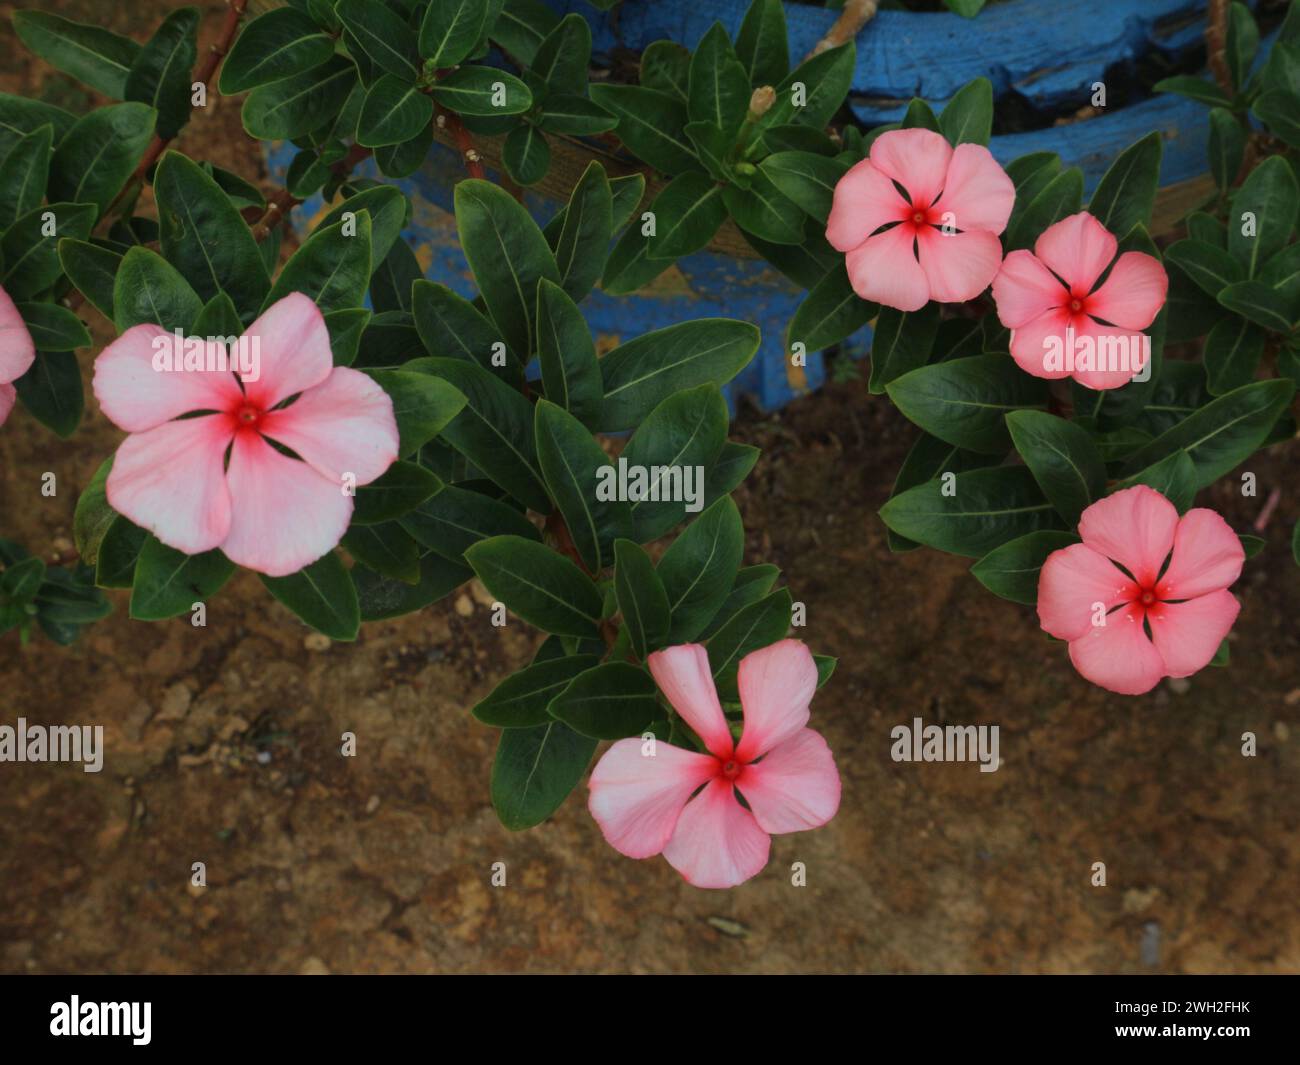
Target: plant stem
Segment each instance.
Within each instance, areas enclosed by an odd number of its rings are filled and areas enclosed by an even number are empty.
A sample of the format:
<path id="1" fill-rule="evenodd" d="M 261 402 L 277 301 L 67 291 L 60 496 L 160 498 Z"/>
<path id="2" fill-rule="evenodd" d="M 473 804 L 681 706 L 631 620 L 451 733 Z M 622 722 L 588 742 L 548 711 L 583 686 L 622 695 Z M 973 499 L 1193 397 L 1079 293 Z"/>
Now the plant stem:
<path id="1" fill-rule="evenodd" d="M 1217 83 L 1229 96 L 1233 95 L 1231 72 L 1226 59 L 1226 29 L 1228 10 L 1228 0 L 1209 0 L 1206 29 L 1207 63 Z"/>
<path id="2" fill-rule="evenodd" d="M 823 52 L 853 40 L 867 22 L 873 18 L 878 10 L 879 0 L 846 0 L 840 16 L 823 37 L 805 57 L 805 61 Z"/>

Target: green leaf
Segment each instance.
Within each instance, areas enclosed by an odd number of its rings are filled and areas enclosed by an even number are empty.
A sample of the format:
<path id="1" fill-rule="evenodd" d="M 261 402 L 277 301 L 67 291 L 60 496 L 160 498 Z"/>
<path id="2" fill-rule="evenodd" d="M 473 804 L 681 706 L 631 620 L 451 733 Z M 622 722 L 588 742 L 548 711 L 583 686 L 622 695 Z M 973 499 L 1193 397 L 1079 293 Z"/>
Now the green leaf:
<path id="1" fill-rule="evenodd" d="M 1083 189 L 1083 176 L 1078 167 L 1072 167 L 1053 176 L 1010 221 L 1003 241 L 1007 251 L 1030 247 L 1047 227 L 1080 210 Z M 1114 163 L 1107 176 L 1114 170 Z"/>
<path id="2" fill-rule="evenodd" d="M 982 77 L 974 79 L 952 96 L 939 117 L 940 131 L 953 146 L 963 143 L 972 143 L 987 146 L 991 137 L 993 118 L 993 94 L 991 81 Z"/>
<path id="3" fill-rule="evenodd" d="M 188 330 L 203 307 L 203 302 L 176 268 L 156 253 L 142 246 L 135 246 L 123 257 L 116 277 L 114 291 L 114 322 L 119 334 L 136 324 L 153 323 L 168 331 L 177 329 Z"/>
<path id="4" fill-rule="evenodd" d="M 111 98 L 121 100 L 125 95 L 126 83 L 130 70 L 140 51 L 140 47 L 135 41 L 95 26 L 74 22 L 54 14 L 37 11 L 18 11 L 13 16 L 13 26 L 19 37 L 28 48 L 56 68 Z"/>
<path id="5" fill-rule="evenodd" d="M 1032 606 L 1037 605 L 1039 577 L 1042 565 L 1052 553 L 1079 541 L 1075 533 L 1053 530 L 1039 530 L 1009 541 L 980 558 L 971 568 L 970 573 L 992 593 L 1010 601 Z"/>
<path id="6" fill-rule="evenodd" d="M 37 350 L 33 364 L 14 384 L 19 398 L 27 410 L 43 424 L 65 439 L 71 436 L 79 424 L 84 407 L 84 399 L 80 370 L 75 356 L 70 351 L 48 352 Z"/>
<path id="7" fill-rule="evenodd" d="M 431 122 L 434 109 L 433 100 L 415 85 L 393 74 L 384 74 L 369 87 L 362 106 L 357 129 L 357 142 L 367 147 L 379 147 L 402 143 L 415 137 L 423 127 Z"/>
<path id="8" fill-rule="evenodd" d="M 355 361 L 360 343 L 371 320 L 371 312 L 366 308 L 348 308 L 340 310 L 327 312 L 323 316 L 329 335 L 329 341 L 335 366 L 351 366 Z"/>
<path id="9" fill-rule="evenodd" d="M 1036 410 L 1018 410 L 1006 414 L 1006 423 L 1016 449 L 1025 461 L 1042 490 L 1068 525 L 1076 525 L 1081 512 L 1105 493 L 1107 479 L 1105 465 L 1090 435 L 1077 425 L 1057 416 Z"/>
<path id="10" fill-rule="evenodd" d="M 760 168 L 778 190 L 810 216 L 823 223 L 827 220 L 831 209 L 835 186 L 848 170 L 848 164 L 842 160 L 801 151 L 787 151 L 773 154 L 760 164 Z"/>
<path id="11" fill-rule="evenodd" d="M 197 56 L 197 33 L 199 14 L 197 7 L 185 7 L 169 13 L 134 60 L 125 83 L 125 99 L 143 102 L 156 110 L 158 135 L 164 138 L 174 137 L 189 119 L 191 111 L 191 72 Z"/>
<path id="12" fill-rule="evenodd" d="M 1088 209 L 1106 229 L 1118 236 L 1126 235 L 1136 224 L 1149 225 L 1157 191 L 1163 148 L 1163 133 L 1154 131 L 1123 151 L 1110 166 L 1094 192 Z"/>
<path id="13" fill-rule="evenodd" d="M 538 284 L 537 345 L 542 380 L 546 396 L 584 424 L 590 426 L 598 422 L 603 399 L 602 376 L 593 341 L 586 322 L 577 306 L 561 288 L 543 278 Z"/>
<path id="14" fill-rule="evenodd" d="M 420 76 L 420 67 L 415 38 L 400 17 L 382 3 L 375 3 L 370 0 L 339 0 L 335 5 L 335 13 L 345 28 L 365 54 L 379 69 L 413 82 Z"/>
<path id="15" fill-rule="evenodd" d="M 1252 105 L 1251 113 L 1268 128 L 1269 132 L 1284 141 L 1293 148 L 1300 146 L 1300 118 L 1296 117 L 1300 109 L 1300 92 L 1273 90 L 1261 94 Z"/>
<path id="16" fill-rule="evenodd" d="M 81 204 L 94 204 L 101 214 L 130 177 L 143 155 L 154 132 L 155 111 L 144 104 L 132 102 L 112 105 L 91 112 L 79 120 L 59 144 L 51 160 L 49 196 L 52 200 L 64 200 Z M 62 236 L 82 234 L 59 233 Z"/>
<path id="17" fill-rule="evenodd" d="M 154 184 L 159 210 L 162 252 L 205 302 L 224 291 L 243 315 L 251 315 L 263 303 L 271 284 L 260 259 L 255 238 L 222 188 L 194 162 L 177 152 L 168 151 L 158 164 Z"/>
<path id="18" fill-rule="evenodd" d="M 431 94 L 438 103 L 459 114 L 471 116 L 505 116 L 523 114 L 533 106 L 532 94 L 523 81 L 499 69 L 477 66 L 468 66 L 460 68 L 430 87 Z"/>
<path id="19" fill-rule="evenodd" d="M 1226 57 L 1234 86 L 1238 89 L 1242 87 L 1248 75 L 1259 44 L 1259 30 L 1250 11 L 1243 3 L 1234 2 L 1229 9 L 1226 42 Z"/>
<path id="20" fill-rule="evenodd" d="M 1300 205 L 1300 189 L 1289 164 L 1281 156 L 1272 156 L 1261 163 L 1251 172 L 1233 197 L 1228 226 L 1228 249 L 1244 265 L 1247 278 L 1254 277 L 1260 267 L 1289 242 Z"/>
<path id="21" fill-rule="evenodd" d="M 583 96 L 556 93 L 548 94 L 542 106 L 544 110 L 537 120 L 538 127 L 545 132 L 574 136 L 591 136 L 614 129 L 618 119 L 597 104 Z"/>
<path id="22" fill-rule="evenodd" d="M 115 515 L 99 543 L 96 555 L 95 584 L 105 588 L 131 588 L 134 581 L 134 573 L 139 556 L 150 535 L 147 531 L 135 525 L 123 516 Z"/>
<path id="23" fill-rule="evenodd" d="M 1290 318 L 1294 320 L 1300 319 L 1300 241 L 1291 244 L 1268 260 L 1259 273 L 1259 280 L 1272 287 L 1284 301 Z"/>
<path id="24" fill-rule="evenodd" d="M 1179 267 L 1205 292 L 1216 298 L 1224 288 L 1242 279 L 1243 271 L 1237 259 L 1221 248 L 1199 240 L 1185 239 L 1174 243 L 1165 251 L 1165 258 Z"/>
<path id="25" fill-rule="evenodd" d="M 37 591 L 45 577 L 46 565 L 42 558 L 28 557 L 5 568 L 0 576 L 0 598 L 5 605 L 29 603 L 34 599 Z"/>
<path id="26" fill-rule="evenodd" d="M 615 296 L 628 294 L 649 283 L 671 266 L 672 261 L 651 259 L 646 254 L 648 242 L 641 232 L 640 225 L 633 224 L 628 226 L 609 255 L 601 280 L 601 286 L 606 294 Z"/>
<path id="27" fill-rule="evenodd" d="M 511 535 L 502 535 L 478 542 L 464 551 L 466 559 L 492 595 L 523 620 L 546 632 L 582 638 L 596 636 L 602 612 L 601 596 L 594 583 L 572 562 L 551 549 L 531 540 Z"/>
<path id="28" fill-rule="evenodd" d="M 891 382 L 887 389 L 889 395 L 905 416 L 929 433 L 958 447 L 987 454 L 1003 454 L 1011 444 L 1004 418 L 1009 412 L 1028 409 L 1044 409 L 1048 392 L 1043 381 L 1023 373 L 1010 358 L 1002 355 L 979 355 L 920 367 Z"/>
<path id="29" fill-rule="evenodd" d="M 495 353 L 506 354 L 506 346 L 499 330 L 469 302 L 445 286 L 420 279 L 414 283 L 412 292 L 414 320 L 422 343 L 431 355 L 454 357 L 473 363 L 491 372 L 501 373 L 507 367 L 495 368 L 492 361 Z M 513 370 L 512 379 L 522 379 L 522 368 L 512 354 L 508 366 Z"/>
<path id="30" fill-rule="evenodd" d="M 466 406 L 442 431 L 443 438 L 499 485 L 525 505 L 541 513 L 549 512 L 550 506 L 536 452 L 533 423 L 533 407 L 523 395 L 478 366 L 458 359 L 426 358 L 406 364 L 407 368 L 433 374 L 447 382 L 466 397 Z"/>
<path id="31" fill-rule="evenodd" d="M 339 543 L 354 559 L 382 576 L 414 585 L 418 583 L 420 574 L 419 560 L 421 555 L 420 546 L 395 520 L 376 524 L 359 525 L 349 529 Z M 347 583 L 352 586 L 350 576 Z"/>
<path id="32" fill-rule="evenodd" d="M 383 146 L 375 150 L 374 157 L 380 172 L 387 177 L 398 179 L 408 177 L 421 167 L 433 144 L 432 124 L 426 124 L 411 138 L 398 144 Z"/>
<path id="33" fill-rule="evenodd" d="M 1248 135 L 1245 129 L 1229 109 L 1217 107 L 1210 111 L 1209 151 L 1211 170 L 1218 188 L 1224 192 L 1230 187 L 1241 167 Z"/>
<path id="34" fill-rule="evenodd" d="M 500 11 L 500 3 L 486 3 L 481 0 L 448 0 L 428 4 L 420 23 L 418 41 L 419 53 L 430 69 L 445 69 L 457 65 L 472 54 Z"/>
<path id="35" fill-rule="evenodd" d="M 736 224 L 744 231 L 776 244 L 801 244 L 804 238 L 803 220 L 796 205 L 784 195 L 764 170 L 759 169 L 753 176 L 747 189 L 728 184 L 723 190 L 723 199 Z"/>
<path id="36" fill-rule="evenodd" d="M 361 564 L 354 565 L 351 574 L 358 600 L 361 621 L 384 620 L 418 611 L 440 599 L 473 577 L 472 571 L 429 551 L 420 560 L 420 579 L 416 585 L 383 577 Z"/>
<path id="37" fill-rule="evenodd" d="M 668 174 L 701 169 L 697 154 L 683 131 L 689 116 L 684 102 L 668 94 L 640 86 L 597 83 L 590 86 L 590 94 L 594 102 L 618 118 L 617 134 L 629 151 L 656 169 Z"/>
<path id="38" fill-rule="evenodd" d="M 369 212 L 363 210 L 356 214 L 353 224 L 345 221 L 317 228 L 292 256 L 282 269 L 264 303 L 267 308 L 291 292 L 302 292 L 315 301 L 322 312 L 359 307 L 364 300 L 371 273 L 371 224 Z"/>
<path id="39" fill-rule="evenodd" d="M 409 362 L 400 370 L 373 370 L 368 373 L 390 395 L 399 432 L 399 453 L 404 456 L 409 455 L 446 428 L 459 416 L 466 405 L 466 397 L 452 384 L 423 372 L 415 372 L 417 363 Z"/>
<path id="40" fill-rule="evenodd" d="M 600 360 L 605 390 L 600 431 L 615 432 L 633 428 L 660 402 L 673 393 L 705 383 L 724 384 L 752 359 L 760 340 L 759 330 L 751 324 L 727 319 L 698 319 L 653 331 L 617 347 Z"/>
<path id="41" fill-rule="evenodd" d="M 578 13 L 570 13 L 541 41 L 529 67 L 531 73 L 540 78 L 550 92 L 567 93 L 581 96 L 586 92 L 592 45 L 591 29 L 585 18 Z"/>
<path id="42" fill-rule="evenodd" d="M 743 19 L 736 38 L 736 53 L 745 70 L 749 83 L 754 86 L 774 85 L 787 75 L 789 67 L 789 56 L 784 6 L 780 0 L 753 0 Z"/>
<path id="43" fill-rule="evenodd" d="M 620 539 L 613 543 L 616 561 L 614 583 L 618 606 L 633 649 L 638 658 L 644 661 L 649 653 L 663 647 L 669 636 L 671 611 L 663 583 L 648 555 L 638 544 L 626 539 Z"/>
<path id="44" fill-rule="evenodd" d="M 162 620 L 190 612 L 195 604 L 207 600 L 223 586 L 235 570 L 234 564 L 217 549 L 195 555 L 186 555 L 165 545 L 151 534 L 141 550 L 135 567 L 129 611 L 130 617 L 137 620 Z"/>
<path id="45" fill-rule="evenodd" d="M 550 164 L 550 147 L 544 134 L 533 124 L 525 122 L 516 126 L 506 138 L 502 151 L 502 160 L 510 177 L 519 185 L 527 187 L 537 183 L 545 176 Z"/>
<path id="46" fill-rule="evenodd" d="M 503 189 L 485 180 L 469 179 L 457 183 L 454 193 L 456 219 L 461 244 L 489 313 L 513 351 L 523 357 L 532 350 L 537 284 L 542 277 L 559 284 L 560 277 L 554 256 L 529 212 Z"/>
<path id="47" fill-rule="evenodd" d="M 760 132 L 788 124 L 804 125 L 822 130 L 844 102 L 850 87 L 856 60 L 856 53 L 853 41 L 822 52 L 802 63 L 777 85 L 775 102 L 754 126 Z M 802 107 L 797 103 L 796 86 L 799 82 L 803 84 Z"/>
<path id="48" fill-rule="evenodd" d="M 728 595 L 740 565 L 744 547 L 744 531 L 739 512 L 733 500 L 728 495 L 705 509 L 670 546 L 659 562 L 657 570 L 666 591 L 671 613 L 669 643 L 686 643 L 692 641 L 708 624 Z"/>
<path id="49" fill-rule="evenodd" d="M 1232 102 L 1231 97 L 1216 84 L 1203 78 L 1190 75 L 1177 75 L 1157 82 L 1154 86 L 1155 91 L 1169 92 L 1184 96 L 1212 107 L 1229 107 Z"/>
<path id="50" fill-rule="evenodd" d="M 484 699 L 472 708 L 473 716 L 483 723 L 494 727 L 523 728 L 550 723 L 554 720 L 546 708 L 575 678 L 598 665 L 600 660 L 596 655 L 579 654 L 536 662 L 506 678 Z"/>
<path id="51" fill-rule="evenodd" d="M 1125 466 L 1126 471 L 1139 471 L 1176 451 L 1184 448 L 1195 465 L 1197 488 L 1206 487 L 1228 472 L 1260 447 L 1280 415 L 1290 402 L 1296 387 L 1292 381 L 1276 379 L 1248 384 L 1229 392 L 1197 410 L 1132 454 Z"/>
<path id="52" fill-rule="evenodd" d="M 768 646 L 785 637 L 791 626 L 792 597 L 788 588 L 783 588 L 741 609 L 722 625 L 709 641 L 707 648 L 711 670 L 720 698 L 729 701 L 738 700 L 737 673 L 741 661 L 752 652 Z"/>
<path id="53" fill-rule="evenodd" d="M 315 232 L 346 219 L 348 215 L 359 216 L 364 209 L 370 216 L 370 242 L 372 271 L 382 263 L 399 240 L 400 234 L 407 221 L 408 201 L 399 188 L 387 185 L 374 185 L 345 198 L 316 223 Z"/>
<path id="54" fill-rule="evenodd" d="M 493 805 L 502 824 L 511 831 L 518 831 L 538 825 L 554 812 L 578 783 L 594 752 L 597 741 L 581 735 L 558 720 L 529 728 L 508 728 L 503 730 L 493 765 L 491 791 Z"/>
<path id="55" fill-rule="evenodd" d="M 656 197 L 652 206 L 656 221 L 655 233 L 647 239 L 647 254 L 650 258 L 673 260 L 700 250 L 708 244 L 727 217 L 728 211 L 723 198 L 723 188 L 706 175 L 694 171 L 681 174 L 671 180 Z"/>
<path id="56" fill-rule="evenodd" d="M 540 542 L 540 536 L 536 528 L 524 515 L 508 504 L 478 492 L 447 484 L 401 519 L 402 527 L 424 546 L 453 561 L 464 563 L 464 551 L 479 541 L 502 535 L 511 535 Z"/>
<path id="57" fill-rule="evenodd" d="M 950 480 L 939 478 L 897 494 L 880 509 L 880 516 L 888 527 L 903 536 L 945 552 L 979 558 L 1008 541 L 1057 523 L 1051 503 L 1046 500 L 1029 470 L 1024 467 L 999 467 L 972 470 L 957 474 Z"/>
<path id="58" fill-rule="evenodd" d="M 242 119 L 245 129 L 252 137 L 263 140 L 293 139 L 302 137 L 318 129 L 339 113 L 357 83 L 358 75 L 356 65 L 345 56 L 336 54 L 321 65 L 255 88 L 246 98 L 242 110 Z"/>
<path id="59" fill-rule="evenodd" d="M 1235 283 L 1222 290 L 1218 295 L 1219 304 L 1256 324 L 1274 332 L 1285 334 L 1290 332 L 1292 327 L 1292 316 L 1286 300 L 1280 292 L 1263 281 L 1255 280 Z"/>
<path id="60" fill-rule="evenodd" d="M 4 270 L 2 282 L 5 291 L 12 299 L 25 299 L 38 294 L 53 284 L 60 277 L 61 265 L 58 254 L 59 239 L 64 237 L 82 239 L 88 237 L 96 215 L 93 205 L 61 202 L 38 207 L 20 216 L 4 232 L 0 240 L 0 257 Z M 47 212 L 53 214 L 53 219 L 47 218 Z"/>
<path id="61" fill-rule="evenodd" d="M 1174 503 L 1179 513 L 1184 513 L 1192 506 L 1198 488 L 1196 468 L 1187 452 L 1180 449 L 1118 483 L 1116 489 L 1142 485 L 1153 488 Z"/>
<path id="62" fill-rule="evenodd" d="M 236 94 L 314 69 L 329 60 L 334 52 L 334 41 L 305 15 L 290 6 L 269 10 L 245 25 L 234 45 L 222 63 L 219 82 L 220 91 L 227 95 Z"/>
<path id="63" fill-rule="evenodd" d="M 28 134 L 21 135 L 0 164 L 0 232 L 18 217 L 38 208 L 45 196 L 52 150 L 53 127 L 47 124 Z"/>
<path id="64" fill-rule="evenodd" d="M 75 123 L 76 117 L 63 109 L 41 101 L 11 94 L 0 92 L 0 158 L 6 156 L 23 136 L 39 130 L 41 126 L 49 125 L 53 127 L 53 143 L 58 144 Z"/>
<path id="65" fill-rule="evenodd" d="M 787 347 L 793 349 L 794 343 L 802 343 L 807 351 L 823 350 L 851 336 L 881 312 L 879 305 L 862 299 L 853 289 L 843 262 L 835 265 L 811 290 L 792 317 L 787 333 Z M 884 352 L 882 341 L 876 342 Z M 937 313 L 934 318 L 937 325 Z"/>
<path id="66" fill-rule="evenodd" d="M 359 632 L 360 618 L 357 591 L 347 570 L 336 553 L 331 551 L 316 561 L 292 574 L 282 577 L 260 575 L 262 583 L 274 597 L 309 626 L 337 641 L 353 641 Z"/>
<path id="67" fill-rule="evenodd" d="M 929 303 L 918 311 L 904 312 L 889 308 L 881 308 L 873 331 L 869 390 L 874 394 L 882 394 L 890 383 L 907 373 L 923 366 L 929 359 L 937 333 L 940 317 L 938 303 Z"/>
<path id="68" fill-rule="evenodd" d="M 549 704 L 548 713 L 580 733 L 598 740 L 615 740 L 639 734 L 660 711 L 657 688 L 654 681 L 644 668 L 624 662 L 608 662 L 580 674 Z"/>
<path id="69" fill-rule="evenodd" d="M 1264 350 L 1266 338 L 1262 329 L 1244 318 L 1228 317 L 1216 324 L 1205 339 L 1203 361 L 1210 394 L 1223 395 L 1249 383 L 1253 379 Z"/>
<path id="70" fill-rule="evenodd" d="M 43 351 L 55 352 L 70 351 L 77 348 L 90 346 L 91 338 L 84 325 L 76 314 L 59 304 L 45 303 L 19 303 L 17 307 L 37 349 Z"/>
<path id="71" fill-rule="evenodd" d="M 397 460 L 379 478 L 365 485 L 357 486 L 352 517 L 352 525 L 372 525 L 399 518 L 430 498 L 444 486 L 435 474 L 416 463 Z"/>
<path id="72" fill-rule="evenodd" d="M 706 384 L 672 394 L 658 404 L 640 424 L 622 453 L 620 466 L 647 471 L 644 493 L 630 505 L 636 540 L 643 543 L 658 538 L 686 517 L 688 504 L 685 491 L 671 490 L 674 477 L 685 478 L 690 471 L 709 468 L 720 456 L 726 440 L 729 418 L 725 400 L 716 385 Z"/>
<path id="73" fill-rule="evenodd" d="M 78 554 L 83 561 L 91 565 L 95 564 L 101 543 L 105 535 L 118 516 L 107 501 L 105 484 L 114 459 L 110 456 L 101 463 L 85 488 L 79 495 L 74 509 L 73 526 L 73 538 Z"/>
<path id="74" fill-rule="evenodd" d="M 597 281 L 604 266 L 609 242 L 613 229 L 612 187 L 600 165 L 592 161 L 575 186 L 564 211 L 558 235 L 552 245 L 561 286 L 575 301 L 583 298 Z M 639 188 L 645 188 L 642 177 Z"/>
<path id="75" fill-rule="evenodd" d="M 779 567 L 768 564 L 760 564 L 741 568 L 727 598 L 700 636 L 700 640 L 708 640 L 741 610 L 765 597 L 771 590 L 780 573 Z"/>
<path id="76" fill-rule="evenodd" d="M 617 492 L 604 492 L 605 482 L 601 474 L 614 470 L 603 450 L 583 425 L 563 408 L 544 399 L 538 401 L 535 411 L 536 446 L 538 459 L 548 491 L 564 519 L 579 554 L 590 572 L 597 573 L 613 563 L 613 540 L 631 534 L 631 516 L 628 501 L 617 499 Z"/>
<path id="77" fill-rule="evenodd" d="M 734 138 L 744 121 L 749 106 L 750 86 L 748 72 L 737 58 L 726 32 L 721 23 L 715 21 L 697 45 L 689 68 L 688 91 L 688 116 L 691 121 L 707 123 L 722 132 L 725 137 Z"/>

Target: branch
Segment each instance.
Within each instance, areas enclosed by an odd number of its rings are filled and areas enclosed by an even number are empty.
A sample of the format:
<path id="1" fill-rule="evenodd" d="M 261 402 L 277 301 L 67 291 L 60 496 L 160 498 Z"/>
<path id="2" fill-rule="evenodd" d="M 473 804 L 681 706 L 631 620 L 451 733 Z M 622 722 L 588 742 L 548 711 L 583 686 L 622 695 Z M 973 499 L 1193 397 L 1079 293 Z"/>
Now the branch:
<path id="1" fill-rule="evenodd" d="M 1233 94 L 1232 78 L 1226 55 L 1226 29 L 1228 10 L 1228 0 L 1209 0 L 1207 15 L 1206 33 L 1207 59 L 1208 65 L 1217 83 L 1229 95 Z"/>
<path id="2" fill-rule="evenodd" d="M 439 129 L 445 129 L 451 133 L 470 177 L 481 179 L 486 179 L 486 172 L 482 162 L 482 157 L 469 132 L 458 115 L 448 110 L 440 104 L 435 104 L 436 110 L 434 122 Z"/>
<path id="3" fill-rule="evenodd" d="M 874 17 L 878 10 L 879 0 L 846 0 L 840 16 L 823 37 L 805 57 L 805 61 L 828 50 L 853 40 L 868 21 Z"/>

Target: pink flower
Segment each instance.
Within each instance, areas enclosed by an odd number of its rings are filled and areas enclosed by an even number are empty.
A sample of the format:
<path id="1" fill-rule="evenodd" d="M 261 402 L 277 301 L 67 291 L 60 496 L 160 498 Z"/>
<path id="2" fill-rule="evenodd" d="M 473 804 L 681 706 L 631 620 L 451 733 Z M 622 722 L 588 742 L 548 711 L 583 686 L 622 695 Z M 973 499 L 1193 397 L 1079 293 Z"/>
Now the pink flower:
<path id="1" fill-rule="evenodd" d="M 705 647 L 695 644 L 670 647 L 648 656 L 648 668 L 671 704 L 705 744 L 709 753 L 701 754 L 658 741 L 652 745 L 636 737 L 617 741 L 602 757 L 590 777 L 589 809 L 609 843 L 626 856 L 643 859 L 661 853 L 694 887 L 730 888 L 756 875 L 768 861 L 771 834 L 813 829 L 827 823 L 838 810 L 841 785 L 831 752 L 821 735 L 805 727 L 817 681 L 817 668 L 807 647 L 798 640 L 785 640 L 748 655 L 740 662 L 738 683 L 745 720 L 740 744 L 734 744 L 716 692 Z"/>
<path id="2" fill-rule="evenodd" d="M 1123 386 L 1145 367 L 1149 340 L 1142 332 L 1150 325 L 1165 302 L 1168 280 L 1160 261 L 1142 252 L 1126 252 L 1116 260 L 1117 240 L 1090 214 L 1082 211 L 1051 226 L 1038 238 L 1033 253 L 1021 250 L 1010 252 L 993 282 L 993 294 L 1001 324 L 1012 330 L 1010 352 L 1022 369 L 1036 377 L 1052 379 L 1071 377 L 1086 387 L 1102 390 Z M 1106 282 L 1097 288 L 1097 280 L 1115 260 Z"/>
<path id="3" fill-rule="evenodd" d="M 34 343 L 21 315 L 12 300 L 4 290 L 0 287 L 0 426 L 5 422 L 16 401 L 16 390 L 11 383 L 25 374 L 34 361 L 35 355 Z"/>
<path id="4" fill-rule="evenodd" d="M 354 504 L 349 486 L 366 484 L 380 476 L 398 456 L 398 435 L 391 400 L 382 388 L 361 372 L 333 365 L 328 332 L 320 311 L 309 297 L 294 292 L 269 307 L 243 334 L 259 354 L 258 372 L 242 380 L 228 369 L 154 369 L 155 356 L 171 335 L 156 325 L 137 325 L 127 330 L 97 357 L 93 387 L 104 414 L 130 434 L 118 449 L 105 489 L 110 506 L 179 551 L 194 555 L 218 547 L 235 563 L 271 576 L 284 576 L 314 561 L 336 546 L 349 524 Z M 210 360 L 226 350 L 210 340 L 206 349 Z M 301 460 L 275 450 L 268 439 L 292 450 Z"/>
<path id="5" fill-rule="evenodd" d="M 1014 203 L 1014 184 L 985 147 L 966 142 L 953 149 L 941 135 L 923 128 L 885 132 L 873 142 L 868 158 L 854 165 L 836 185 L 825 238 L 838 250 L 846 253 L 846 267 L 855 292 L 864 299 L 904 311 L 917 311 L 929 301 L 962 302 L 977 296 L 989 285 L 1003 260 L 999 235 L 1005 228 Z"/>
<path id="6" fill-rule="evenodd" d="M 1218 514 L 1206 508 L 1191 509 L 1180 519 L 1173 504 L 1148 486 L 1134 486 L 1105 497 L 1083 511 L 1078 529 L 1082 542 L 1051 553 L 1042 567 L 1038 588 L 1038 614 L 1043 630 L 1069 643 L 1070 658 L 1082 677 L 1119 694 L 1143 694 L 1165 677 L 1186 677 L 1207 666 L 1233 624 L 1241 606 L 1226 589 L 1238 579 L 1245 557 L 1240 541 Z"/>

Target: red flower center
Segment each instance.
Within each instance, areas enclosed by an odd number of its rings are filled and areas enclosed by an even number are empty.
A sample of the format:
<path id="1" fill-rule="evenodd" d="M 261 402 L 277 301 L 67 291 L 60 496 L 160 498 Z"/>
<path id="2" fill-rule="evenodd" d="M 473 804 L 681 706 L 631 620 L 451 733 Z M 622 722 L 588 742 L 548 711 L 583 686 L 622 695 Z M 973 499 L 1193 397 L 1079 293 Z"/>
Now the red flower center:
<path id="1" fill-rule="evenodd" d="M 1083 309 L 1083 299 L 1075 298 L 1070 301 L 1070 310 L 1075 313 L 1080 313 Z"/>
<path id="2" fill-rule="evenodd" d="M 264 412 L 260 408 L 249 403 L 244 403 L 236 412 L 236 418 L 241 428 L 256 428 L 262 418 Z"/>
<path id="3" fill-rule="evenodd" d="M 740 773 L 743 768 L 742 764 L 733 759 L 727 761 L 722 765 L 721 772 L 724 777 L 734 780 Z"/>
<path id="4" fill-rule="evenodd" d="M 1149 606 L 1156 602 L 1156 596 L 1154 591 L 1150 589 L 1145 589 L 1140 596 L 1140 602 L 1145 606 Z"/>

